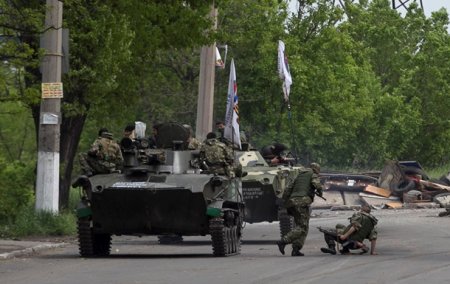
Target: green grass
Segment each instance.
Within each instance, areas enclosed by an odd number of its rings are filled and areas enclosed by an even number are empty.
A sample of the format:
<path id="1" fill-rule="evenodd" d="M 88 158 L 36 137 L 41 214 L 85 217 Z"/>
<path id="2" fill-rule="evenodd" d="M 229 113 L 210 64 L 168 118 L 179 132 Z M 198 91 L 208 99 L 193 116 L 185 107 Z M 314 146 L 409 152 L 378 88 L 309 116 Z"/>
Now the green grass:
<path id="1" fill-rule="evenodd" d="M 14 220 L 6 220 L 0 221 L 0 238 L 14 238 L 30 236 L 68 236 L 76 234 L 76 221 L 75 208 L 79 198 L 79 192 L 76 190 L 72 190 L 69 203 L 69 208 L 61 211 L 58 215 L 51 212 L 40 211 L 36 211 L 34 201 L 18 211 Z"/>
<path id="2" fill-rule="evenodd" d="M 437 168 L 426 169 L 425 171 L 431 180 L 432 179 L 439 179 L 441 176 L 446 175 L 447 175 L 450 169 L 450 165 L 443 165 L 445 166 L 435 167 Z"/>
<path id="3" fill-rule="evenodd" d="M 33 207 L 27 207 L 18 217 L 15 221 L 14 226 L 10 228 L 13 229 L 9 232 L 15 237 L 30 236 L 30 235 L 45 236 L 56 236 L 71 235 L 76 232 L 76 219 L 74 214 L 69 212 L 63 212 L 59 214 L 55 214 L 50 212 L 43 212 L 45 211 L 36 212 Z"/>

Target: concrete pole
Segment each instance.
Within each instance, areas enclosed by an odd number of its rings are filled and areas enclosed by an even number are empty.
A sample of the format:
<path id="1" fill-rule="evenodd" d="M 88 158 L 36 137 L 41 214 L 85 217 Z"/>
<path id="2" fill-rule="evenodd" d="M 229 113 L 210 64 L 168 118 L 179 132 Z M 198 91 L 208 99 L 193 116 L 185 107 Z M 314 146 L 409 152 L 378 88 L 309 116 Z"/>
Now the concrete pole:
<path id="1" fill-rule="evenodd" d="M 207 133 L 212 131 L 213 116 L 214 96 L 215 68 L 215 53 L 216 45 L 214 45 L 202 47 L 200 63 L 199 86 L 199 91 L 197 107 L 196 136 L 196 138 L 202 141 L 206 138 Z M 213 3 L 210 16 L 214 19 L 214 28 L 217 28 L 217 11 Z"/>
<path id="2" fill-rule="evenodd" d="M 41 47 L 45 49 L 45 55 L 42 64 L 42 97 L 40 109 L 40 118 L 38 148 L 38 158 L 36 188 L 36 210 L 47 211 L 58 213 L 59 203 L 59 175 L 60 157 L 59 153 L 60 149 L 60 131 L 61 115 L 60 110 L 62 94 L 61 71 L 62 47 L 62 3 L 56 0 L 46 0 L 45 34 L 43 38 Z"/>

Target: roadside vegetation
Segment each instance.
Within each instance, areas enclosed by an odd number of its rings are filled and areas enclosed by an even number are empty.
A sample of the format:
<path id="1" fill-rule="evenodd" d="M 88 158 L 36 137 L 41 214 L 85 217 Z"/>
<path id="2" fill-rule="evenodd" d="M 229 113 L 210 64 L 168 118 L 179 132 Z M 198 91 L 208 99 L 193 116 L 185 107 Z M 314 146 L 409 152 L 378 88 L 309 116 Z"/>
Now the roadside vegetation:
<path id="1" fill-rule="evenodd" d="M 287 144 L 292 151 L 296 150 L 301 163 L 318 162 L 325 168 L 358 171 L 381 169 L 386 160 L 418 160 L 431 177 L 438 178 L 450 171 L 450 76 L 450 43 L 448 11 L 441 9 L 427 18 L 417 4 L 411 3 L 405 15 L 393 10 L 389 0 L 355 1 L 303 0 L 296 11 L 289 11 L 286 1 L 270 0 L 215 0 L 218 9 L 217 30 L 213 32 L 208 15 L 212 1 L 94 0 L 64 0 L 64 28 L 70 28 L 70 70 L 63 75 L 64 97 L 62 101 L 60 191 L 61 215 L 33 213 L 36 159 L 37 155 L 36 136 L 39 119 L 41 74 L 38 67 L 43 53 L 38 47 L 43 28 L 45 8 L 41 0 L 18 1 L 0 0 L 0 32 L 2 36 L 0 77 L 0 236 L 19 236 L 31 233 L 56 234 L 72 234 L 75 229 L 70 187 L 71 181 L 79 173 L 77 154 L 87 150 L 100 127 L 107 127 L 119 139 L 125 125 L 137 120 L 146 122 L 148 131 L 155 122 L 175 121 L 195 126 L 201 46 L 215 42 L 219 45 L 228 45 L 226 68 L 216 70 L 214 120 L 223 120 L 226 104 L 229 60 L 234 57 L 236 66 L 241 130 L 246 131 L 252 145 L 257 149 L 275 141 Z M 293 82 L 290 95 L 291 112 L 288 113 L 277 72 L 277 40 L 284 40 Z"/>

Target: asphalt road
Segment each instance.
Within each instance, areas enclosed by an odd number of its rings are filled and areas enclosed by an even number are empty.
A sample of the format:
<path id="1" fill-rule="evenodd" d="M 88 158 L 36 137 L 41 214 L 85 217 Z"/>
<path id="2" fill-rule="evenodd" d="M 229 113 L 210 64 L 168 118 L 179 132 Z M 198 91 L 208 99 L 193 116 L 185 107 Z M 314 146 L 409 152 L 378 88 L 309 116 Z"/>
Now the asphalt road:
<path id="1" fill-rule="evenodd" d="M 320 247 L 324 246 L 323 235 L 314 227 L 319 226 L 332 226 L 337 223 L 348 223 L 347 218 L 353 213 L 349 211 L 314 211 L 315 216 L 310 223 L 310 232 L 303 250 L 306 256 L 300 257 L 282 256 L 274 243 L 279 237 L 278 223 L 246 224 L 241 255 L 222 258 L 213 257 L 209 237 L 186 237 L 182 245 L 158 245 L 156 237 L 114 237 L 111 257 L 87 259 L 79 257 L 76 243 L 60 248 L 41 252 L 36 255 L 0 261 L 0 284 L 34 284 L 127 283 L 209 283 L 335 283 L 450 283 L 450 217 L 436 217 L 444 209 L 423 209 L 421 210 L 380 210 L 373 213 L 379 220 L 378 255 L 330 255 L 321 253 Z"/>

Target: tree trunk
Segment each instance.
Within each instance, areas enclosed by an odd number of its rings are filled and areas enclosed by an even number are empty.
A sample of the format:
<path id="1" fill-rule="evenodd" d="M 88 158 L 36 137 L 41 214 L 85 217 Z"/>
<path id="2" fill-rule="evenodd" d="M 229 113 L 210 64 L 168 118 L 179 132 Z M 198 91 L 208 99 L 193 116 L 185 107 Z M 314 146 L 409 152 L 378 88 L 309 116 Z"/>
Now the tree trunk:
<path id="1" fill-rule="evenodd" d="M 86 115 L 80 115 L 82 114 L 68 117 L 63 117 L 61 125 L 60 154 L 60 173 L 59 196 L 59 200 L 60 210 L 68 207 L 72 177 L 72 172 L 76 154 L 81 135 L 86 119 Z"/>

